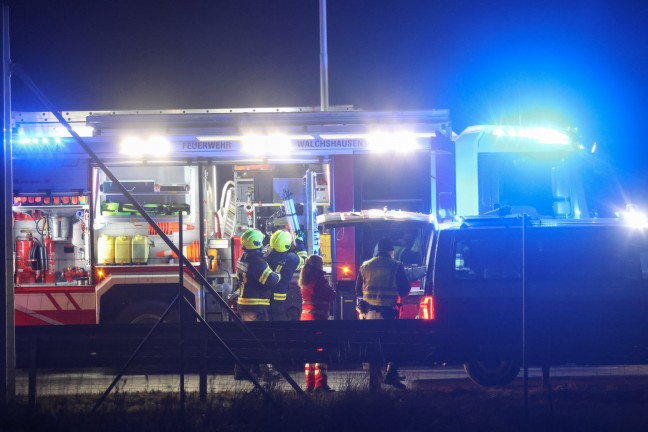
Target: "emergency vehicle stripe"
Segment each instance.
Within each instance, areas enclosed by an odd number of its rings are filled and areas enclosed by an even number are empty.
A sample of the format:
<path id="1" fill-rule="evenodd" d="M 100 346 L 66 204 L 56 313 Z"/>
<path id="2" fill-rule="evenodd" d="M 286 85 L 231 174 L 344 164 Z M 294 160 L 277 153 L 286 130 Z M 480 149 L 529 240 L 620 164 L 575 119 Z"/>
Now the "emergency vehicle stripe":
<path id="1" fill-rule="evenodd" d="M 265 284 L 269 276 L 271 275 L 272 271 L 268 266 L 263 272 L 259 278 L 259 282 L 262 284 Z"/>
<path id="2" fill-rule="evenodd" d="M 15 305 L 15 309 L 20 311 L 31 317 L 42 321 L 48 324 L 55 325 L 62 325 L 63 323 L 41 314 L 37 313 L 32 310 L 31 310 L 19 305 Z"/>
<path id="3" fill-rule="evenodd" d="M 285 293 L 273 293 L 273 299 L 279 301 L 283 301 L 287 299 L 287 294 Z"/>
<path id="4" fill-rule="evenodd" d="M 270 300 L 268 299 L 245 298 L 240 298 L 239 296 L 238 303 L 239 305 L 258 306 L 269 306 L 270 304 Z"/>
<path id="5" fill-rule="evenodd" d="M 48 293 L 46 293 L 47 298 L 48 298 L 54 307 L 58 310 L 63 310 L 61 306 L 59 304 L 54 298 L 52 294 Z"/>
<path id="6" fill-rule="evenodd" d="M 43 295 L 48 299 L 50 304 L 53 307 L 47 309 L 51 310 L 66 311 L 75 310 L 79 311 L 84 309 L 79 303 L 81 300 L 82 304 L 85 297 L 86 299 L 88 294 L 84 293 L 79 294 L 77 293 L 44 293 Z M 40 309 L 45 309 L 44 305 L 41 303 Z"/>
<path id="7" fill-rule="evenodd" d="M 65 294 L 69 301 L 74 307 L 77 310 L 81 310 L 81 308 L 70 293 L 65 293 Z"/>

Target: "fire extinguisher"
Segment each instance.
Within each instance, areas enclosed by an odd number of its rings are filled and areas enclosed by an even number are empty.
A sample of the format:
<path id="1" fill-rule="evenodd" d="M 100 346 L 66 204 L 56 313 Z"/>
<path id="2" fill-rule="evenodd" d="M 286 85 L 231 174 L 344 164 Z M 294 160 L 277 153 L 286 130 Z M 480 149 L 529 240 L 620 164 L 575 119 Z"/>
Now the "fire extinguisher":
<path id="1" fill-rule="evenodd" d="M 29 252 L 33 244 L 33 240 L 31 236 L 25 239 L 16 239 L 16 268 L 21 270 L 25 269 L 30 268 L 29 261 Z"/>
<path id="2" fill-rule="evenodd" d="M 56 282 L 56 263 L 55 242 L 51 239 L 50 235 L 47 235 L 44 240 L 44 246 L 46 251 L 47 259 L 47 267 L 45 281 L 51 283 Z"/>
<path id="3" fill-rule="evenodd" d="M 30 262 L 30 252 L 35 242 L 30 234 L 26 239 L 16 239 L 16 284 L 30 284 L 36 281 L 35 273 L 32 269 Z"/>
<path id="4" fill-rule="evenodd" d="M 64 272 L 64 276 L 67 282 L 74 282 L 75 278 L 76 278 L 77 274 L 75 269 L 71 267 L 68 267 L 66 271 Z"/>

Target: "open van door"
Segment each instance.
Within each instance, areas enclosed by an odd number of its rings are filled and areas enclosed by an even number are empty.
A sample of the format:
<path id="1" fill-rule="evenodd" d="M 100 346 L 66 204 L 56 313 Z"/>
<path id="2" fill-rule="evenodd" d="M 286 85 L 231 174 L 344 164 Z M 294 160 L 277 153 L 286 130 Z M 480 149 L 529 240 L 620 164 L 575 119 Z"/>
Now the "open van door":
<path id="1" fill-rule="evenodd" d="M 436 221 L 433 215 L 413 212 L 375 209 L 352 212 L 338 212 L 318 215 L 317 222 L 324 232 L 330 235 L 330 251 L 331 275 L 340 299 L 337 317 L 343 319 L 356 319 L 355 310 L 355 281 L 358 267 L 365 261 L 373 257 L 375 245 L 383 237 L 391 238 L 395 246 L 395 259 L 402 262 L 408 274 L 412 288 L 410 295 L 402 299 L 401 318 L 416 318 L 418 314 L 418 304 L 423 291 L 420 279 L 424 272 L 428 246 L 436 225 Z M 349 242 L 349 236 L 353 236 L 353 240 Z"/>

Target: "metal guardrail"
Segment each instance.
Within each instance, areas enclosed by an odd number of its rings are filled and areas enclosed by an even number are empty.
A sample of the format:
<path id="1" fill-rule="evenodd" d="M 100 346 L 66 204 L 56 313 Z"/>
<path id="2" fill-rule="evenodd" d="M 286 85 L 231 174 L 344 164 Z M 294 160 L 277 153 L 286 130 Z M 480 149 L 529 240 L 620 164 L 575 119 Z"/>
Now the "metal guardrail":
<path id="1" fill-rule="evenodd" d="M 267 363 L 267 348 L 273 351 L 275 360 L 284 368 L 301 367 L 307 362 L 325 362 L 335 367 L 356 366 L 363 362 L 376 363 L 391 361 L 414 365 L 458 364 L 496 352 L 503 358 L 519 357 L 522 353 L 519 327 L 479 323 L 463 328 L 451 327 L 437 321 L 412 320 L 336 321 L 249 322 L 249 332 L 232 322 L 211 323 L 212 328 L 234 353 L 245 363 Z M 76 368 L 106 368 L 116 370 L 123 366 L 150 330 L 148 325 L 90 325 L 86 326 L 54 326 L 20 327 L 16 328 L 16 363 L 18 368 L 29 371 L 30 398 L 35 397 L 37 370 L 68 370 Z M 569 326 L 562 322 L 545 320 L 540 323 L 532 322 L 527 331 L 527 362 L 529 366 L 552 366 L 570 363 L 583 365 L 648 364 L 648 329 L 625 326 L 613 326 L 604 322 L 588 327 Z M 185 321 L 182 340 L 185 372 L 206 375 L 220 372 L 234 364 L 231 354 L 220 344 L 216 343 L 207 326 Z M 178 373 L 178 324 L 163 324 L 146 343 L 126 374 L 149 374 Z"/>
<path id="2" fill-rule="evenodd" d="M 212 323 L 212 327 L 231 350 L 245 363 L 267 363 L 267 349 L 271 349 L 282 367 L 302 366 L 307 362 L 323 362 L 339 365 L 399 359 L 421 364 L 430 359 L 436 349 L 435 344 L 438 336 L 433 329 L 433 323 L 418 321 L 358 321 L 254 322 L 248 324 L 254 336 L 233 322 Z M 29 400 L 35 401 L 38 370 L 64 370 L 88 368 L 104 368 L 117 371 L 132 355 L 150 330 L 150 325 L 89 325 L 85 326 L 46 326 L 20 327 L 16 329 L 16 368 L 29 371 Z M 183 327 L 183 367 L 185 373 L 196 373 L 203 377 L 233 366 L 232 354 L 222 345 L 215 342 L 208 328 L 198 323 L 184 322 Z M 125 374 L 177 374 L 179 369 L 178 346 L 179 325 L 175 324 L 163 324 L 147 341 Z M 263 347 L 258 344 L 259 340 L 263 341 Z"/>

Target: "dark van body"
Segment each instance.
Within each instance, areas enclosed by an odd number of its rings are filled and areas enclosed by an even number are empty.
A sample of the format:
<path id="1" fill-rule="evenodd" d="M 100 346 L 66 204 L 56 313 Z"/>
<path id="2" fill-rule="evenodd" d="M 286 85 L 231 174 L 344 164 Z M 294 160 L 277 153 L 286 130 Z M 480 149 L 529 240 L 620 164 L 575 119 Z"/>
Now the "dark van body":
<path id="1" fill-rule="evenodd" d="M 568 362 L 586 364 L 648 362 L 648 232 L 613 221 L 531 221 L 518 217 L 481 217 L 454 224 L 441 226 L 431 247 L 426 294 L 433 296 L 435 320 L 445 328 L 454 330 L 464 342 L 458 356 L 467 360 L 466 369 L 475 382 L 486 385 L 503 384 L 513 379 L 519 371 L 523 353 L 531 364 L 551 365 Z"/>

